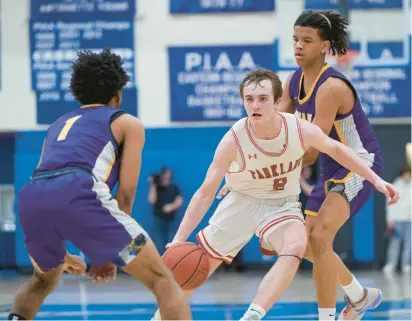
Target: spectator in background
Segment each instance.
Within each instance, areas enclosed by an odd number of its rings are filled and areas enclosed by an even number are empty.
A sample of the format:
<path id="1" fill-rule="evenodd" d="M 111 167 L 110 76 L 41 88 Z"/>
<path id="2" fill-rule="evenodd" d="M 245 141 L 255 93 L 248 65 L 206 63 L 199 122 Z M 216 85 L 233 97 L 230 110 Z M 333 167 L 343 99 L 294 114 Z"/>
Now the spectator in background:
<path id="1" fill-rule="evenodd" d="M 179 187 L 175 184 L 172 183 L 172 170 L 164 166 L 161 170 L 159 174 L 155 174 L 149 177 L 148 181 L 150 185 L 148 199 L 149 203 L 153 205 L 153 231 L 152 238 L 161 255 L 164 253 L 166 244 L 171 241 L 175 231 L 174 226 L 174 220 L 176 215 L 176 211 L 182 206 L 183 202 Z"/>
<path id="2" fill-rule="evenodd" d="M 399 177 L 395 179 L 393 184 L 398 191 L 400 195 L 398 203 L 387 207 L 387 232 L 390 237 L 389 245 L 387 255 L 387 262 L 383 269 L 384 272 L 388 274 L 392 273 L 397 267 L 400 251 L 401 242 L 403 242 L 403 247 L 401 263 L 403 273 L 410 273 L 411 245 L 411 171 L 410 167 L 404 167 L 400 172 Z"/>

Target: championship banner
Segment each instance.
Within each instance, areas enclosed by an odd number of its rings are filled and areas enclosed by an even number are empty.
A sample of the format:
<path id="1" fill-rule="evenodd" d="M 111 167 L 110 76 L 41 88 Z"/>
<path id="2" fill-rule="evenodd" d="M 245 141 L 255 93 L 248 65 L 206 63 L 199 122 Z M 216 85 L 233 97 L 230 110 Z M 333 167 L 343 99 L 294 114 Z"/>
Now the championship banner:
<path id="1" fill-rule="evenodd" d="M 267 12 L 275 10 L 275 0 L 169 0 L 170 10 L 170 14 L 197 14 L 220 13 L 253 12 Z"/>
<path id="2" fill-rule="evenodd" d="M 382 0 L 376 1 L 378 0 L 347 0 L 349 9 L 403 9 L 403 0 Z M 339 4 L 339 0 L 305 0 L 305 9 L 316 10 L 339 10 L 340 6 Z"/>
<path id="3" fill-rule="evenodd" d="M 30 16 L 32 20 L 43 20 L 74 19 L 91 19 L 95 18 L 104 19 L 133 19 L 136 12 L 136 0 L 32 0 L 30 4 Z"/>
<path id="4" fill-rule="evenodd" d="M 239 92 L 239 86 L 247 73 L 260 67 L 271 69 L 273 60 L 272 45 L 249 45 L 235 46 L 207 46 L 185 47 L 168 47 L 169 62 L 171 121 L 220 121 L 237 120 L 246 115 Z"/>
<path id="5" fill-rule="evenodd" d="M 124 68 L 132 79 L 123 90 L 123 99 L 122 108 L 133 115 L 137 115 L 137 92 L 135 78 L 134 19 L 104 19 L 97 15 L 88 19 L 83 18 L 82 12 L 71 12 L 64 14 L 67 18 L 69 14 L 71 19 L 37 20 L 30 20 L 30 47 L 32 88 L 36 95 L 37 113 L 37 123 L 42 124 L 49 124 L 55 121 L 60 115 L 72 111 L 80 106 L 78 102 L 74 100 L 69 90 L 69 84 L 71 76 L 71 65 L 77 58 L 77 51 L 84 49 L 92 50 L 98 52 L 108 47 L 115 53 L 121 56 L 124 61 Z M 86 4 L 96 1 L 70 1 L 71 4 L 76 3 Z M 49 1 L 37 1 L 32 1 L 32 9 L 35 3 L 41 9 L 40 3 Z M 62 5 L 68 2 L 63 0 L 59 1 L 50 1 L 53 5 L 58 2 Z M 120 3 L 121 1 L 104 1 L 97 3 L 100 4 L 113 2 Z M 78 6 L 79 11 L 83 6 Z"/>

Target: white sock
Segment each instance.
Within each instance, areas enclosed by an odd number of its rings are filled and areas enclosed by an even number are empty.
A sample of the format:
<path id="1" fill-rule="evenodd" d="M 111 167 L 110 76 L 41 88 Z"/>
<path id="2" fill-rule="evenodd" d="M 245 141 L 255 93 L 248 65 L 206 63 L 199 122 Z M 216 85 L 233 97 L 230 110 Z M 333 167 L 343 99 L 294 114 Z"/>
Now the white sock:
<path id="1" fill-rule="evenodd" d="M 359 283 L 357 279 L 353 276 L 352 282 L 348 285 L 344 286 L 341 286 L 344 291 L 351 301 L 352 303 L 356 303 L 360 301 L 364 298 L 365 294 L 363 286 Z"/>
<path id="2" fill-rule="evenodd" d="M 263 308 L 256 304 L 252 303 L 249 307 L 250 308 L 246 311 L 245 315 L 248 314 L 253 314 L 258 313 L 260 317 L 260 319 L 264 317 L 266 313 L 266 312 Z"/>
<path id="3" fill-rule="evenodd" d="M 336 308 L 318 308 L 319 314 L 319 320 L 335 320 Z"/>
<path id="4" fill-rule="evenodd" d="M 160 311 L 158 308 L 153 318 L 151 319 L 154 320 L 162 320 L 161 318 Z"/>

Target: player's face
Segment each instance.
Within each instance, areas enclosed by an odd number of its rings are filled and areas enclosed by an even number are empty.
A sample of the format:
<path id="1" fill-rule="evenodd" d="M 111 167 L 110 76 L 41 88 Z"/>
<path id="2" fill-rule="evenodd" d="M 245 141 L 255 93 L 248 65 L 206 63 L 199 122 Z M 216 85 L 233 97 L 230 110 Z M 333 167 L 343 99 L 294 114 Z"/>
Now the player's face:
<path id="1" fill-rule="evenodd" d="M 410 172 L 407 171 L 403 173 L 401 177 L 403 180 L 409 182 L 411 179 L 411 172 Z"/>
<path id="2" fill-rule="evenodd" d="M 314 61 L 322 57 L 328 52 L 329 46 L 329 41 L 325 41 L 320 38 L 318 30 L 314 28 L 308 27 L 304 27 L 296 26 L 294 29 L 294 33 L 293 37 L 294 43 L 294 56 L 297 64 L 300 66 L 307 64 L 310 64 Z"/>
<path id="3" fill-rule="evenodd" d="M 165 170 L 163 174 L 163 177 L 161 177 L 167 181 L 170 181 L 172 174 L 170 170 Z"/>
<path id="4" fill-rule="evenodd" d="M 244 87 L 243 92 L 243 99 L 245 108 L 248 116 L 252 123 L 260 122 L 271 119 L 276 113 L 276 108 L 280 100 L 274 101 L 274 97 L 273 93 L 272 82 L 268 78 L 258 83 L 252 83 Z"/>

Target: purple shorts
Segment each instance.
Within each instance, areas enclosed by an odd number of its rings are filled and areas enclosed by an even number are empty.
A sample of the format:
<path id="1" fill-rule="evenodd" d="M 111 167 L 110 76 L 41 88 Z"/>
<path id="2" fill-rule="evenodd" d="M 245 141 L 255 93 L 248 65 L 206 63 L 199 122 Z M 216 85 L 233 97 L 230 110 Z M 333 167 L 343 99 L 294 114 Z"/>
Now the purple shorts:
<path id="1" fill-rule="evenodd" d="M 321 175 L 320 179 L 312 191 L 306 204 L 305 215 L 316 216 L 324 201 L 328 192 L 338 184 L 342 184 L 344 197 L 347 199 L 350 207 L 350 216 L 356 215 L 373 193 L 375 189 L 373 185 L 362 177 L 352 172 L 345 168 L 341 167 L 332 174 L 327 176 Z M 381 171 L 381 166 L 374 165 L 371 169 L 379 175 Z"/>
<path id="2" fill-rule="evenodd" d="M 30 256 L 43 271 L 48 270 L 63 264 L 66 251 L 66 240 L 71 242 L 87 256 L 93 264 L 100 266 L 110 262 L 122 266 L 130 262 L 144 245 L 147 239 L 147 234 L 137 222 L 119 209 L 117 201 L 113 199 L 108 186 L 102 182 L 97 182 L 90 174 L 83 171 L 76 171 L 48 178 L 34 178 L 23 187 L 19 194 L 19 212 L 20 220 L 25 236 L 25 245 Z"/>

